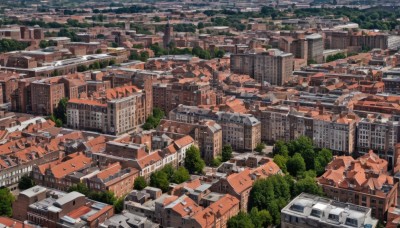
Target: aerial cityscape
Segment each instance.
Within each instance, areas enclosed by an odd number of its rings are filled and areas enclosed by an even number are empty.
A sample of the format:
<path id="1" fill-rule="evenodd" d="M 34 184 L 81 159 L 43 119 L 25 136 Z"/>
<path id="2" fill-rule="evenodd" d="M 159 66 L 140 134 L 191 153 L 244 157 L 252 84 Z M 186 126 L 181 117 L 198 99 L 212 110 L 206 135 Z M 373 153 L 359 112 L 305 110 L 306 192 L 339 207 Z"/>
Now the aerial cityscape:
<path id="1" fill-rule="evenodd" d="M 313 228 L 399 228 L 400 221 L 400 0 L 69 0 L 0 0 L 0 228 L 234 228 Z"/>

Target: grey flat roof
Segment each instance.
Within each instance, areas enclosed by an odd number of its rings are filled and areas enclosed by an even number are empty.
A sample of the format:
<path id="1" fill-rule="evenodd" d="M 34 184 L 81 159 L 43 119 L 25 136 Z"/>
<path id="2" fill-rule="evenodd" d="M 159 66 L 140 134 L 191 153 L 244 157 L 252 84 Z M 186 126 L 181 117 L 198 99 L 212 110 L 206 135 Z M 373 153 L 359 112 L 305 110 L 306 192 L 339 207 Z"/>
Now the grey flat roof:
<path id="1" fill-rule="evenodd" d="M 76 191 L 72 192 L 71 192 L 62 197 L 57 200 L 56 201 L 54 204 L 56 206 L 61 206 L 73 200 L 82 196 L 84 196 L 84 195 L 78 192 L 74 192 Z"/>

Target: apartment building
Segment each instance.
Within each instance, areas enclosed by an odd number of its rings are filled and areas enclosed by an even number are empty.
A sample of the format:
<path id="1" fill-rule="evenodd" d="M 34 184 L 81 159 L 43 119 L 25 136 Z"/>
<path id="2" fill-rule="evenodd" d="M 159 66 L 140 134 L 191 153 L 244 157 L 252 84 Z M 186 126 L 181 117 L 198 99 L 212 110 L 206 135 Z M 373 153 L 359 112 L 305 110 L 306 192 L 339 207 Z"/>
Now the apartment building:
<path id="1" fill-rule="evenodd" d="M 222 151 L 222 130 L 221 126 L 214 121 L 210 120 L 201 120 L 198 124 L 194 124 L 176 121 L 162 119 L 157 129 L 158 132 L 166 133 L 171 137 L 175 137 L 185 135 L 190 135 L 195 141 L 198 146 L 201 153 L 201 156 L 207 164 L 210 164 L 216 156 L 220 155 Z"/>
<path id="2" fill-rule="evenodd" d="M 192 82 L 187 82 L 183 83 L 178 82 L 170 84 L 161 83 L 153 85 L 153 106 L 160 108 L 166 113 L 170 112 L 171 110 L 175 108 L 180 104 L 191 106 L 208 105 L 216 105 L 216 93 L 212 89 L 208 83 Z"/>
<path id="3" fill-rule="evenodd" d="M 355 205 L 355 204 L 339 202 L 334 200 L 305 193 L 302 193 L 295 198 L 281 210 L 281 228 L 291 228 L 326 227 L 366 227 L 375 228 L 378 224 L 378 220 L 371 217 L 371 208 Z"/>
<path id="4" fill-rule="evenodd" d="M 135 190 L 130 193 L 125 199 L 124 208 L 131 213 L 137 216 L 145 217 L 164 227 L 184 227 L 209 228 L 213 227 L 226 228 L 228 220 L 239 213 L 239 200 L 235 197 L 229 194 L 222 194 L 210 191 L 210 185 L 205 183 L 203 185 L 198 178 L 173 187 L 172 194 L 161 194 L 161 190 L 156 188 L 148 187 L 139 192 Z"/>
<path id="5" fill-rule="evenodd" d="M 98 192 L 110 191 L 114 193 L 117 198 L 122 197 L 127 194 L 133 189 L 134 183 L 135 178 L 139 176 L 139 171 L 133 168 L 129 167 L 123 168 L 119 162 L 111 164 L 105 169 L 100 171 L 93 176 L 87 179 L 87 184 L 90 190 Z"/>
<path id="6" fill-rule="evenodd" d="M 250 75 L 252 77 L 258 82 L 263 84 L 267 83 L 273 85 L 282 85 L 286 81 L 292 76 L 293 68 L 293 54 L 289 53 L 285 53 L 277 49 L 270 49 L 265 51 L 265 49 L 255 49 L 242 54 L 232 54 L 230 57 L 231 70 L 233 73 Z"/>
<path id="7" fill-rule="evenodd" d="M 210 119 L 215 121 L 222 127 L 222 143 L 231 145 L 233 149 L 241 151 L 246 150 L 253 150 L 261 141 L 261 122 L 252 115 L 250 114 L 245 114 L 225 112 L 217 112 L 215 113 L 210 110 L 189 106 L 180 105 L 169 113 L 169 119 L 176 121 L 180 121 L 190 123 L 195 123 L 205 119 Z"/>
<path id="8" fill-rule="evenodd" d="M 372 217 L 382 220 L 386 220 L 387 212 L 390 207 L 397 204 L 398 183 L 395 183 L 393 177 L 387 174 L 388 162 L 371 151 L 370 152 L 360 157 L 356 160 L 349 156 L 335 157 L 333 161 L 326 166 L 326 171 L 322 176 L 318 178 L 318 182 L 327 196 L 335 200 L 352 203 L 365 207 L 370 207 Z"/>
<path id="9" fill-rule="evenodd" d="M 71 174 L 88 168 L 92 166 L 92 159 L 88 157 L 83 154 L 78 152 L 74 154 L 69 155 L 64 161 L 57 161 L 52 163 L 34 166 L 32 170 L 33 178 L 37 184 L 48 187 L 64 191 L 67 191 L 72 185 L 76 184 L 67 179 L 66 176 Z"/>
<path id="10" fill-rule="evenodd" d="M 133 138 L 129 137 L 123 138 L 119 140 L 106 142 L 104 150 L 98 151 L 91 151 L 87 154 L 101 167 L 106 169 L 111 164 L 118 162 L 124 167 L 130 167 L 138 170 L 138 174 L 146 179 L 149 179 L 152 173 L 161 169 L 168 164 L 170 164 L 174 167 L 182 166 L 186 155 L 186 151 L 194 144 L 194 140 L 189 136 L 184 136 L 173 140 L 167 137 L 167 139 L 155 136 L 151 136 L 149 142 L 139 144 L 135 143 Z M 156 142 L 162 144 L 162 149 L 158 148 L 154 150 Z M 160 140 L 165 140 L 161 142 Z"/>
<path id="11" fill-rule="evenodd" d="M 227 172 L 227 175 L 219 178 L 219 179 L 211 181 L 210 191 L 225 194 L 227 193 L 235 197 L 239 200 L 240 210 L 247 213 L 248 200 L 252 187 L 254 183 L 257 179 L 262 179 L 267 178 L 272 175 L 282 174 L 281 170 L 272 160 L 268 159 L 266 162 L 260 165 L 250 164 L 251 168 L 247 167 L 247 164 L 235 163 L 238 167 L 239 172 Z M 254 159 L 249 159 L 249 161 L 254 161 Z M 252 167 L 255 165 L 257 167 Z M 210 174 L 213 175 L 213 173 Z"/>
<path id="12" fill-rule="evenodd" d="M 93 97 L 89 99 L 70 99 L 67 105 L 67 126 L 76 129 L 84 129 L 97 131 L 109 134 L 117 135 L 136 130 L 142 125 L 151 113 L 152 105 L 148 100 L 152 95 L 151 91 L 141 90 L 134 86 L 126 86 L 112 89 L 109 89 L 102 93 L 97 97 Z"/>
<path id="13" fill-rule="evenodd" d="M 322 36 L 319 34 L 310 34 L 312 35 L 308 35 L 304 38 L 306 38 L 308 44 L 307 49 L 308 47 L 308 53 L 307 51 L 308 56 L 308 60 L 313 60 L 317 63 L 321 63 L 323 62 L 323 58 L 324 44 Z"/>
<path id="14" fill-rule="evenodd" d="M 60 80 L 61 77 L 55 77 L 53 78 L 43 79 L 31 82 L 31 92 L 32 112 L 39 115 L 51 115 L 56 107 L 57 107 L 60 100 L 65 97 L 65 91 L 64 85 Z"/>
<path id="15" fill-rule="evenodd" d="M 360 49 L 365 48 L 372 49 L 377 48 L 385 50 L 386 49 L 391 49 L 396 50 L 400 45 L 400 37 L 396 35 L 392 35 L 383 33 L 368 31 L 359 31 L 355 32 L 351 31 L 345 31 L 329 30 L 324 32 L 326 37 L 325 42 L 325 46 L 329 49 L 341 49 L 356 48 Z"/>
<path id="16" fill-rule="evenodd" d="M 23 221 L 28 221 L 29 223 L 44 227 L 54 228 L 59 227 L 71 228 L 76 227 L 98 227 L 98 225 L 114 215 L 114 209 L 112 205 L 108 205 L 97 201 L 90 200 L 80 193 L 76 192 L 67 193 L 52 189 L 48 189 L 42 186 L 35 186 L 31 188 L 23 191 L 19 195 L 17 200 L 13 204 L 13 218 Z"/>
<path id="17" fill-rule="evenodd" d="M 390 168 L 394 167 L 395 157 L 395 148 L 396 144 L 400 141 L 400 123 L 391 119 L 390 117 L 381 114 L 375 115 L 372 114 L 365 118 L 362 118 L 357 127 L 357 152 L 363 155 L 367 153 L 371 150 L 378 154 L 381 158 L 385 158 L 389 163 Z"/>
<path id="18" fill-rule="evenodd" d="M 335 153 L 342 154 L 351 154 L 355 151 L 356 145 L 356 137 L 357 123 L 359 119 L 357 115 L 350 113 L 345 113 L 337 115 L 326 112 L 321 105 L 317 110 L 305 107 L 294 107 L 279 105 L 263 108 L 257 107 L 252 113 L 261 121 L 261 129 L 262 141 L 274 143 L 278 140 L 288 141 L 296 139 L 301 136 L 306 136 L 313 140 L 314 145 L 318 148 L 326 148 L 331 150 Z"/>

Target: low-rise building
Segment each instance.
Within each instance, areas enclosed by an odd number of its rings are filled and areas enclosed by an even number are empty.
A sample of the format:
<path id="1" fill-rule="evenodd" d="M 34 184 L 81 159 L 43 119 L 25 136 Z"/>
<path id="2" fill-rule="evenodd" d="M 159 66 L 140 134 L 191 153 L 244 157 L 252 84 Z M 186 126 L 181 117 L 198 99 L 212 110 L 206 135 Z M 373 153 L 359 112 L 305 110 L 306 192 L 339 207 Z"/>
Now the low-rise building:
<path id="1" fill-rule="evenodd" d="M 89 227 L 93 228 L 97 227 L 106 220 L 114 215 L 114 210 L 113 206 L 87 199 L 83 194 L 76 192 L 67 193 L 45 188 L 41 186 L 35 186 L 20 193 L 17 200 L 13 204 L 14 213 L 13 217 L 24 222 L 26 219 L 30 223 L 45 227 L 53 228 L 60 227 Z"/>
<path id="2" fill-rule="evenodd" d="M 281 228 L 293 228 L 298 227 L 302 228 L 315 227 L 368 227 L 373 228 L 377 227 L 378 220 L 371 218 L 371 208 L 360 206 L 350 203 L 344 203 L 329 199 L 305 193 L 302 193 L 294 199 L 281 210 Z"/>
<path id="3" fill-rule="evenodd" d="M 318 182 L 327 196 L 330 198 L 343 202 L 353 203 L 362 206 L 371 208 L 372 217 L 384 220 L 386 219 L 387 212 L 392 205 L 397 205 L 398 183 L 395 183 L 393 177 L 387 174 L 388 162 L 370 151 L 369 153 L 364 155 L 356 160 L 349 156 L 335 157 L 333 161 L 326 167 L 326 171 L 322 176 L 318 178 Z"/>
<path id="4" fill-rule="evenodd" d="M 125 195 L 130 192 L 133 188 L 135 178 L 138 177 L 139 171 L 133 168 L 128 167 L 124 169 L 119 162 L 110 165 L 110 166 L 105 169 L 100 171 L 92 177 L 87 180 L 87 184 L 90 190 L 98 192 L 110 191 L 113 192 L 116 197 L 121 197 Z"/>

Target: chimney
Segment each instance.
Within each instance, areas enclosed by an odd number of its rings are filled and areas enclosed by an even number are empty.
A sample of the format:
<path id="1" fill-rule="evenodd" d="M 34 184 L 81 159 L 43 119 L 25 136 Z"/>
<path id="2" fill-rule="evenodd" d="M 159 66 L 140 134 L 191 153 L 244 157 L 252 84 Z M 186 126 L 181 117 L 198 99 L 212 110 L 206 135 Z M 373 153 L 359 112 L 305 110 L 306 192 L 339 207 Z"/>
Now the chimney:
<path id="1" fill-rule="evenodd" d="M 321 105 L 318 106 L 319 110 L 319 115 L 323 115 L 324 113 L 324 107 Z"/>

